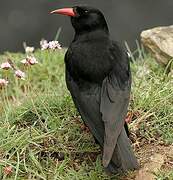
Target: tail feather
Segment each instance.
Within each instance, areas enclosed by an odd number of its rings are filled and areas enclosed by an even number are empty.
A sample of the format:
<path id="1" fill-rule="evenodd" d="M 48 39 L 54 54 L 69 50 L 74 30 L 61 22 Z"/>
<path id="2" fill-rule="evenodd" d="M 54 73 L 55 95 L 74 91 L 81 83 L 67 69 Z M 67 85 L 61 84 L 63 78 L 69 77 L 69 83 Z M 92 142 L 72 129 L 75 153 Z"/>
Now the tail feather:
<path id="1" fill-rule="evenodd" d="M 110 163 L 112 169 L 113 165 L 111 164 L 114 164 L 114 171 L 119 171 L 119 173 L 130 170 L 138 169 L 139 167 L 137 160 L 135 156 L 131 147 L 130 141 L 129 138 L 128 138 L 124 128 L 123 129 L 121 133 L 118 138 L 117 144 L 115 149 Z M 111 171 L 113 170 L 111 169 L 110 169 Z"/>

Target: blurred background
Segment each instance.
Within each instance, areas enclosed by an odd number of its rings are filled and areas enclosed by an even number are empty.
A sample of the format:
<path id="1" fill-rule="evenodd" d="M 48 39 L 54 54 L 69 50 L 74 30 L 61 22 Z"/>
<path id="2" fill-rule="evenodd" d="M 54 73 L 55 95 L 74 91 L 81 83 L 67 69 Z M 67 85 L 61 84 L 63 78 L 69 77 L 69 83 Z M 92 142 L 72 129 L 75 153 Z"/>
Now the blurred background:
<path id="1" fill-rule="evenodd" d="M 23 51 L 23 41 L 27 42 L 27 45 L 32 46 L 39 47 L 39 43 L 42 38 L 49 40 L 54 39 L 58 28 L 62 26 L 62 30 L 59 39 L 60 43 L 64 46 L 68 46 L 73 37 L 74 32 L 72 28 L 70 23 L 70 19 L 67 17 L 55 15 L 49 15 L 49 11 L 59 8 L 73 6 L 79 4 L 85 4 L 93 6 L 98 8 L 102 10 L 107 20 L 110 29 L 111 37 L 115 40 L 122 42 L 127 41 L 131 49 L 136 49 L 135 40 L 139 39 L 140 32 L 145 29 L 151 28 L 157 26 L 169 25 L 173 24 L 173 0 L 159 0 L 155 1 L 147 0 L 143 1 L 135 0 L 111 0 L 107 1 L 103 0 L 44 0 L 0 0 L 0 52 L 9 51 Z"/>

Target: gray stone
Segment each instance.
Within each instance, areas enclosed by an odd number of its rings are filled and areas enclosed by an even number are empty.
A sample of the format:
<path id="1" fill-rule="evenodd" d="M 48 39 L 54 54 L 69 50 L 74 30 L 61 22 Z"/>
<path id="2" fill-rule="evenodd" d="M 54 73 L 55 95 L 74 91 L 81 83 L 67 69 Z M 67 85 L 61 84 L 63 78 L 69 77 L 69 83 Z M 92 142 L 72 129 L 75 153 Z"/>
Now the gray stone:
<path id="1" fill-rule="evenodd" d="M 158 27 L 152 29 L 146 30 L 141 33 L 141 41 L 145 48 L 149 50 L 158 63 L 165 66 L 173 59 L 173 25 L 170 26 Z"/>

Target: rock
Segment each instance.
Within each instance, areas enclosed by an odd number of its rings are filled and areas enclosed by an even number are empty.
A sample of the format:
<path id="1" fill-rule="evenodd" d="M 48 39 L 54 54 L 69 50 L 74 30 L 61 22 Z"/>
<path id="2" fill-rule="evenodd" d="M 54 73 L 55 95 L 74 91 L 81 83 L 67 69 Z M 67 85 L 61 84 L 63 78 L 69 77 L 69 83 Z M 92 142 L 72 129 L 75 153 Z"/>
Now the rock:
<path id="1" fill-rule="evenodd" d="M 139 170 L 137 175 L 135 179 L 136 180 L 155 180 L 156 176 L 153 174 L 156 173 L 160 170 L 161 167 L 164 163 L 164 158 L 166 157 L 162 156 L 164 155 L 158 154 L 157 153 L 153 155 L 148 163 L 145 164 L 144 167 Z"/>
<path id="2" fill-rule="evenodd" d="M 169 26 L 161 27 L 157 27 L 152 29 L 146 30 L 141 33 L 141 41 L 144 46 L 145 47 L 149 50 L 158 63 L 165 66 L 173 59 L 173 25 Z"/>

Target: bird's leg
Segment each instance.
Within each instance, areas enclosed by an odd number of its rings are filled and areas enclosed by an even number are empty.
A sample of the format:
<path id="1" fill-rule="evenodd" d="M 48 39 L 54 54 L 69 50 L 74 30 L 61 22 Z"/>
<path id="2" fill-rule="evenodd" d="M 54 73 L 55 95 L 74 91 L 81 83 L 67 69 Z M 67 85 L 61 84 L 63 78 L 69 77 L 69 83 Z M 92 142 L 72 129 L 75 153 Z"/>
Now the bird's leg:
<path id="1" fill-rule="evenodd" d="M 127 122 L 125 122 L 124 126 L 126 133 L 129 139 L 130 134 Z"/>

